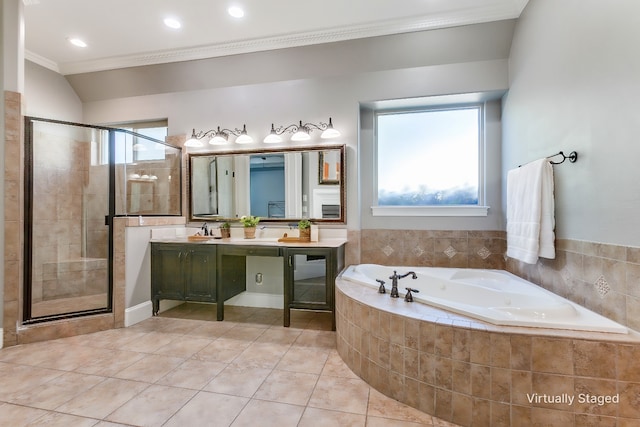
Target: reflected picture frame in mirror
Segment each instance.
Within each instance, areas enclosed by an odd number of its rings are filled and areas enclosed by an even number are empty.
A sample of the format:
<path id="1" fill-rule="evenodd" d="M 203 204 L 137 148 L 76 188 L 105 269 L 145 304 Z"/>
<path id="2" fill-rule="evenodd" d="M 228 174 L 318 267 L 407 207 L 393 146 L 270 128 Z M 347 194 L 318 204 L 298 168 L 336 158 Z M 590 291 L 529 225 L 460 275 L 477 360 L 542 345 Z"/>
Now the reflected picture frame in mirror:
<path id="1" fill-rule="evenodd" d="M 337 152 L 334 150 L 323 150 L 319 152 L 319 167 L 318 165 L 319 176 L 318 180 L 320 185 L 335 185 L 340 183 L 340 176 L 341 162 Z"/>
<path id="2" fill-rule="evenodd" d="M 346 223 L 346 196 L 345 177 L 346 145 L 323 145 L 319 146 L 248 150 L 193 152 L 188 154 L 187 167 L 187 188 L 189 221 L 234 221 L 244 215 L 261 216 L 263 222 L 296 222 L 301 219 L 308 219 L 318 223 Z M 213 169 L 202 165 L 216 164 Z"/>

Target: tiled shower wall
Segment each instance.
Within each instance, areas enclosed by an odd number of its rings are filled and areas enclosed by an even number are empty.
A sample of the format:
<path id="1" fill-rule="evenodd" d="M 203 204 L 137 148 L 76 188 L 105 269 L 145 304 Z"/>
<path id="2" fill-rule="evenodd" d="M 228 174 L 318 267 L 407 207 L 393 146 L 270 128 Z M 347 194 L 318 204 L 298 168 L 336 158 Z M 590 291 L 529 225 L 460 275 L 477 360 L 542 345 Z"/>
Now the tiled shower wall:
<path id="1" fill-rule="evenodd" d="M 69 135 L 61 135 L 54 131 L 49 132 L 46 125 L 34 132 L 33 213 L 33 260 L 32 295 L 33 302 L 57 298 L 104 293 L 108 252 L 108 229 L 103 222 L 108 210 L 108 165 L 91 165 L 91 144 L 87 141 L 77 140 Z"/>
<path id="2" fill-rule="evenodd" d="M 502 231 L 449 231 L 409 230 L 363 230 L 359 232 L 350 232 L 347 248 L 347 264 L 372 263 L 394 266 L 421 266 L 504 269 L 631 328 L 640 331 L 640 248 L 604 244 L 573 240 L 556 240 L 556 258 L 552 260 L 541 259 L 533 266 L 506 257 L 506 234 Z"/>
<path id="3" fill-rule="evenodd" d="M 154 214 L 179 215 L 181 207 L 180 168 L 181 162 L 175 159 L 177 154 L 167 152 L 165 160 L 140 162 L 136 164 L 116 165 L 117 206 L 120 208 L 117 214 L 128 214 L 135 215 Z M 131 190 L 125 188 L 127 180 L 135 182 L 129 178 L 133 174 L 155 176 L 155 180 L 138 179 L 137 183 L 148 184 L 142 186 L 144 189 L 141 196 L 140 206 L 144 207 L 147 211 L 139 212 L 135 210 L 135 204 L 131 205 Z"/>

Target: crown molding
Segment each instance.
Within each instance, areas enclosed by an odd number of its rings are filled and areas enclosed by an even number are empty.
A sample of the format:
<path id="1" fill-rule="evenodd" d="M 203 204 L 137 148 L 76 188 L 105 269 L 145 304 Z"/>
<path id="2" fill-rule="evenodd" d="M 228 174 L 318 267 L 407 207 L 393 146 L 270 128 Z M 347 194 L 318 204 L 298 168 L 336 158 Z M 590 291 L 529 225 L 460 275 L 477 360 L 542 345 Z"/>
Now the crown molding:
<path id="1" fill-rule="evenodd" d="M 528 3 L 529 0 L 512 0 L 514 3 L 515 10 L 518 16 L 521 14 Z"/>
<path id="2" fill-rule="evenodd" d="M 512 2 L 491 6 L 486 6 L 448 13 L 366 24 L 299 33 L 294 33 L 270 37 L 244 40 L 180 49 L 158 51 L 139 54 L 76 62 L 56 63 L 33 53 L 29 52 L 28 59 L 64 75 L 78 74 L 124 68 L 203 59 L 304 46 L 365 38 L 475 24 L 517 18 L 528 0 L 512 0 Z"/>
<path id="3" fill-rule="evenodd" d="M 57 63 L 54 61 L 28 50 L 25 50 L 25 59 L 35 63 L 41 66 L 49 69 L 57 73 L 62 73 Z"/>

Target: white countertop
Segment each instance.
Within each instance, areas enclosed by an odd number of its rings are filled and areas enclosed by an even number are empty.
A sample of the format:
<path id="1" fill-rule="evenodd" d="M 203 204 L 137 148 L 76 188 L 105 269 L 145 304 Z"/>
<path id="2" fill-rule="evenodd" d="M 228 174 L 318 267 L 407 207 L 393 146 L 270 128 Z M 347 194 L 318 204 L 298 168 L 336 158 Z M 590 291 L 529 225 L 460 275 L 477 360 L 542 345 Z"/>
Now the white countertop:
<path id="1" fill-rule="evenodd" d="M 300 242 L 296 241 L 278 242 L 285 234 L 290 237 L 297 238 L 299 232 L 297 229 L 260 227 L 257 231 L 256 239 L 244 239 L 243 227 L 231 227 L 231 237 L 223 239 L 220 236 L 220 231 L 217 227 L 210 230 L 215 234 L 204 240 L 189 240 L 187 236 L 192 236 L 203 233 L 201 229 L 190 227 L 180 227 L 172 228 L 155 228 L 151 230 L 150 241 L 160 243 L 178 243 L 201 244 L 259 246 L 294 247 L 320 247 L 324 248 L 331 247 L 339 247 L 347 243 L 347 234 L 345 229 L 321 229 L 319 235 L 319 241 L 313 242 Z"/>
<path id="2" fill-rule="evenodd" d="M 273 246 L 292 247 L 320 247 L 324 248 L 329 247 L 339 247 L 347 243 L 347 239 L 337 238 L 332 238 L 322 239 L 316 242 L 298 242 L 294 241 L 278 242 L 278 238 L 259 238 L 251 239 L 237 238 L 233 237 L 224 239 L 211 237 L 207 240 L 190 240 L 186 237 L 150 239 L 151 242 L 160 243 L 177 243 L 200 244 L 231 245 Z"/>

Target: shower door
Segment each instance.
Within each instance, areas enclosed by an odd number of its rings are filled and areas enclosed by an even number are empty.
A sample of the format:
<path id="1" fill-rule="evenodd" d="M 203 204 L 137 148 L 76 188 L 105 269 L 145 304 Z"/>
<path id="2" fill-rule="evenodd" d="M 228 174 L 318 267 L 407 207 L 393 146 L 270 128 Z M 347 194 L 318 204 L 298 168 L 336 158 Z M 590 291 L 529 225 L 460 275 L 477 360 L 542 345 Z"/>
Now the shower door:
<path id="1" fill-rule="evenodd" d="M 109 142 L 110 134 L 108 130 L 75 124 L 46 120 L 27 118 L 25 124 L 26 133 L 25 190 L 25 301 L 22 320 L 26 323 L 111 311 L 112 232 L 109 225 L 114 212 L 114 202 L 111 193 L 113 171 L 109 161 L 113 144 Z"/>

